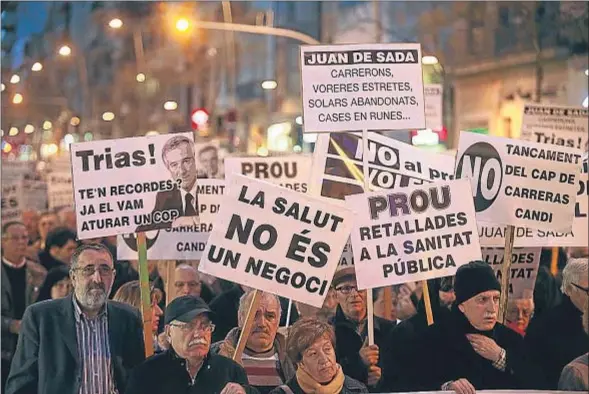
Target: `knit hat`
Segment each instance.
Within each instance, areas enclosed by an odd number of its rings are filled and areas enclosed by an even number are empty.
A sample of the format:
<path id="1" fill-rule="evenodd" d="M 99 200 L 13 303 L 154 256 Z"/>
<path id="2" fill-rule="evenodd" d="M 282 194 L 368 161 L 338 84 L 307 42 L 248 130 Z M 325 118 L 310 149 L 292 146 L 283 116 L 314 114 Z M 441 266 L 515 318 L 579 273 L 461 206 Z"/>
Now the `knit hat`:
<path id="1" fill-rule="evenodd" d="M 356 280 L 355 269 L 354 265 L 349 267 L 347 267 L 339 269 L 335 272 L 332 282 L 332 287 L 334 288 L 340 284 L 346 281 L 351 280 Z"/>
<path id="2" fill-rule="evenodd" d="M 501 291 L 501 286 L 495 275 L 493 270 L 490 265 L 483 261 L 477 260 L 469 263 L 458 268 L 455 279 L 454 288 L 456 298 L 455 305 L 458 305 L 483 292 L 491 290 L 496 290 Z"/>

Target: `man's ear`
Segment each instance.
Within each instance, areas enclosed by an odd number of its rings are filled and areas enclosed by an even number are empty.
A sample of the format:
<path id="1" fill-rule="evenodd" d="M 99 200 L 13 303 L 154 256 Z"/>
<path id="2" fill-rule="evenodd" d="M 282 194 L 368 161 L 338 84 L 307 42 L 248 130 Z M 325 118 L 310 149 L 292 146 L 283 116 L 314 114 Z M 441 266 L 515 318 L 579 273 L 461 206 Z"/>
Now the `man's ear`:
<path id="1" fill-rule="evenodd" d="M 463 305 L 463 303 L 458 305 L 458 308 L 464 315 L 465 309 Z"/>

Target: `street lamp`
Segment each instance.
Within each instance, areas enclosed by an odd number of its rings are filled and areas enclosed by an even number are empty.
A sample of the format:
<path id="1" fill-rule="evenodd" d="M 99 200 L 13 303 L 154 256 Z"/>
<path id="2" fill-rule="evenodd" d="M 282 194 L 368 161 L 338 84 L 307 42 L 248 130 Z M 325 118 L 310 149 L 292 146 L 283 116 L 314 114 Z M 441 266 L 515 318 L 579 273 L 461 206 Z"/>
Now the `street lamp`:
<path id="1" fill-rule="evenodd" d="M 431 55 L 427 55 L 422 57 L 422 64 L 425 65 L 435 65 L 439 63 L 438 58 L 435 56 Z"/>
<path id="2" fill-rule="evenodd" d="M 1 83 L 1 91 L 4 91 L 6 89 L 6 85 L 3 83 Z"/>
<path id="3" fill-rule="evenodd" d="M 13 97 L 13 98 L 12 102 L 15 104 L 21 104 L 23 102 L 23 98 L 22 94 L 18 93 L 16 93 Z"/>
<path id="4" fill-rule="evenodd" d="M 115 116 L 116 115 L 112 112 L 108 111 L 102 114 L 102 119 L 105 121 L 109 122 L 113 120 L 114 120 Z"/>
<path id="5" fill-rule="evenodd" d="M 113 18 L 113 19 L 109 21 L 109 27 L 113 29 L 120 29 L 123 25 L 123 23 L 121 19 L 117 18 Z"/>
<path id="6" fill-rule="evenodd" d="M 75 116 L 70 119 L 70 125 L 75 127 L 79 125 L 81 121 L 79 117 Z"/>
<path id="7" fill-rule="evenodd" d="M 146 78 L 145 74 L 141 73 L 138 73 L 136 76 L 136 81 L 140 83 L 144 82 L 146 79 Z"/>
<path id="8" fill-rule="evenodd" d="M 59 54 L 60 55 L 66 57 L 70 55 L 72 51 L 70 47 L 68 45 L 64 45 L 60 47 L 58 52 Z"/>
<path id="9" fill-rule="evenodd" d="M 32 65 L 31 70 L 34 72 L 38 72 L 42 70 L 43 69 L 43 65 L 39 62 L 36 62 Z"/>
<path id="10" fill-rule="evenodd" d="M 190 25 L 190 22 L 185 18 L 180 18 L 176 21 L 175 25 L 176 29 L 181 32 L 185 32 L 189 29 Z"/>
<path id="11" fill-rule="evenodd" d="M 19 75 L 15 74 L 14 74 L 11 76 L 10 83 L 15 84 L 19 83 L 20 82 L 20 78 Z"/>
<path id="12" fill-rule="evenodd" d="M 14 136 L 18 135 L 19 131 L 19 129 L 17 127 L 13 126 L 9 129 L 9 136 L 15 137 Z"/>
<path id="13" fill-rule="evenodd" d="M 45 121 L 44 121 L 42 126 L 44 130 L 48 130 L 52 128 L 52 124 L 51 121 L 47 120 Z"/>
<path id="14" fill-rule="evenodd" d="M 169 100 L 171 101 L 166 101 L 164 104 L 164 109 L 168 111 L 172 111 L 177 109 L 178 107 L 178 103 L 175 101 Z"/>
<path id="15" fill-rule="evenodd" d="M 267 90 L 272 90 L 276 89 L 277 85 L 277 82 L 273 80 L 265 80 L 267 81 L 263 81 L 261 84 L 262 89 Z"/>
<path id="16" fill-rule="evenodd" d="M 29 124 L 27 124 L 24 129 L 25 134 L 30 134 L 34 132 L 35 131 L 35 127 L 33 125 Z"/>

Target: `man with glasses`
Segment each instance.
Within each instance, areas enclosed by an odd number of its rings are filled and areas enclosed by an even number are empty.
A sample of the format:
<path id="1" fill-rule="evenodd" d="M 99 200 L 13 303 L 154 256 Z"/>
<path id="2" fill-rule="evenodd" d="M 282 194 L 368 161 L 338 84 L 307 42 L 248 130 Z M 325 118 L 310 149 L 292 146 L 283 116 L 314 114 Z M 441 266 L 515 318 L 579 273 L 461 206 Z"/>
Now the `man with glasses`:
<path id="1" fill-rule="evenodd" d="M 370 391 L 379 392 L 383 373 L 380 355 L 385 351 L 384 347 L 389 335 L 396 323 L 374 316 L 374 331 L 375 345 L 368 346 L 368 339 L 366 290 L 358 291 L 354 267 L 347 267 L 336 271 L 332 284 L 336 291 L 336 297 L 338 301 L 338 306 L 332 322 L 335 329 L 337 346 L 336 351 L 338 360 L 345 374 L 367 385 Z"/>
<path id="2" fill-rule="evenodd" d="M 171 345 L 169 349 L 149 359 L 134 370 L 125 394 L 213 393 L 230 394 L 242 394 L 254 392 L 248 385 L 248 380 L 244 369 L 238 364 L 228 358 L 209 352 L 211 343 L 211 335 L 215 328 L 210 319 L 211 310 L 201 298 L 189 295 L 176 298 L 167 307 L 165 314 L 165 331 Z"/>
<path id="3" fill-rule="evenodd" d="M 130 370 L 144 360 L 145 351 L 143 341 L 141 321 L 137 312 L 130 306 L 112 301 L 106 301 L 114 280 L 113 259 L 107 247 L 100 244 L 84 244 L 77 249 L 72 256 L 70 272 L 74 293 L 69 297 L 37 303 L 27 308 L 23 317 L 20 336 L 5 392 L 9 394 L 27 393 L 64 394 L 123 394 Z"/>
<path id="4" fill-rule="evenodd" d="M 583 308 L 589 297 L 588 258 L 579 258 L 577 259 L 569 259 L 564 269 L 561 289 L 563 293 L 562 301 L 554 307 L 545 311 L 541 316 L 533 318 L 528 327 L 525 339 L 526 348 L 536 366 L 543 372 L 530 377 L 534 387 L 540 389 L 553 390 L 557 389 L 559 377 L 564 367 L 576 358 L 589 351 L 589 337 L 582 327 L 582 318 Z"/>
<path id="5" fill-rule="evenodd" d="M 2 392 L 4 388 L 10 368 L 10 364 L 16 347 L 22 317 L 27 306 L 35 302 L 40 288 L 45 278 L 47 272 L 42 266 L 26 258 L 27 248 L 29 240 L 28 232 L 24 223 L 12 221 L 5 223 L 2 229 L 1 297 L 1 338 Z"/>

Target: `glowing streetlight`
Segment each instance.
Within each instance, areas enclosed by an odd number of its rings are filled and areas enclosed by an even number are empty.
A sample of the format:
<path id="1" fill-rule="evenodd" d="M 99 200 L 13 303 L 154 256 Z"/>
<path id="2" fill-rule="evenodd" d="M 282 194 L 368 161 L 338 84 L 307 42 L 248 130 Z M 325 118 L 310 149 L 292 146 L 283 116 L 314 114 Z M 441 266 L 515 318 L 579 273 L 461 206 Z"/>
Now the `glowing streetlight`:
<path id="1" fill-rule="evenodd" d="M 58 52 L 59 54 L 60 55 L 66 57 L 70 55 L 72 51 L 70 47 L 68 45 L 64 45 L 60 47 Z"/>
<path id="2" fill-rule="evenodd" d="M 267 90 L 272 90 L 276 89 L 277 85 L 277 82 L 273 80 L 265 80 L 267 81 L 263 81 L 261 84 L 262 89 Z"/>
<path id="3" fill-rule="evenodd" d="M 109 27 L 113 29 L 120 29 L 123 25 L 123 23 L 121 19 L 117 18 L 113 18 L 113 19 L 109 21 Z"/>
<path id="4" fill-rule="evenodd" d="M 102 119 L 105 121 L 109 122 L 113 120 L 114 120 L 115 116 L 116 115 L 112 112 L 108 111 L 102 114 Z"/>
<path id="5" fill-rule="evenodd" d="M 435 56 L 431 55 L 427 55 L 422 57 L 422 64 L 425 65 L 434 65 L 439 63 L 438 58 Z"/>
<path id="6" fill-rule="evenodd" d="M 185 18 L 180 18 L 176 21 L 175 25 L 176 29 L 181 32 L 185 32 L 189 29 L 190 25 L 190 22 Z"/>
<path id="7" fill-rule="evenodd" d="M 17 127 L 13 126 L 9 129 L 9 136 L 13 137 L 19 134 L 19 129 Z"/>
<path id="8" fill-rule="evenodd" d="M 140 83 L 144 82 L 146 79 L 146 78 L 145 74 L 141 73 L 138 73 L 136 76 L 136 81 Z"/>
<path id="9" fill-rule="evenodd" d="M 42 126 L 44 130 L 48 130 L 52 128 L 52 124 L 51 121 L 47 120 L 45 121 L 44 121 Z"/>
<path id="10" fill-rule="evenodd" d="M 15 74 L 14 73 L 11 77 L 10 82 L 12 84 L 16 84 L 20 82 L 20 78 L 19 75 Z"/>
<path id="11" fill-rule="evenodd" d="M 39 62 L 36 62 L 32 65 L 31 69 L 32 71 L 37 72 L 41 71 L 43 69 L 43 65 Z"/>
<path id="12" fill-rule="evenodd" d="M 67 145 L 69 145 L 75 141 L 75 139 L 73 135 L 68 133 L 64 137 L 64 143 Z"/>
<path id="13" fill-rule="evenodd" d="M 13 102 L 15 104 L 19 104 L 23 102 L 23 98 L 22 94 L 18 93 L 16 93 L 13 97 L 12 103 Z"/>
<path id="14" fill-rule="evenodd" d="M 12 145 L 10 143 L 3 141 L 3 145 L 2 149 L 4 153 L 8 153 L 11 152 L 12 148 Z"/>
<path id="15" fill-rule="evenodd" d="M 70 119 L 70 125 L 74 126 L 74 127 L 79 125 L 81 121 L 79 117 L 75 116 Z"/>
<path id="16" fill-rule="evenodd" d="M 178 103 L 175 101 L 173 101 L 169 100 L 171 101 L 166 101 L 164 104 L 164 109 L 168 111 L 172 111 L 177 109 L 178 107 Z"/>
<path id="17" fill-rule="evenodd" d="M 6 85 L 3 83 L 1 83 L 1 91 L 4 91 L 6 89 Z"/>
<path id="18" fill-rule="evenodd" d="M 34 132 L 35 131 L 35 127 L 33 125 L 29 124 L 27 124 L 24 129 L 25 134 L 30 134 Z"/>
<path id="19" fill-rule="evenodd" d="M 146 136 L 153 136 L 161 134 L 156 130 L 151 130 L 146 133 Z"/>
<path id="20" fill-rule="evenodd" d="M 298 125 L 303 125 L 303 120 L 302 116 L 297 116 L 295 119 L 295 123 Z"/>

